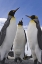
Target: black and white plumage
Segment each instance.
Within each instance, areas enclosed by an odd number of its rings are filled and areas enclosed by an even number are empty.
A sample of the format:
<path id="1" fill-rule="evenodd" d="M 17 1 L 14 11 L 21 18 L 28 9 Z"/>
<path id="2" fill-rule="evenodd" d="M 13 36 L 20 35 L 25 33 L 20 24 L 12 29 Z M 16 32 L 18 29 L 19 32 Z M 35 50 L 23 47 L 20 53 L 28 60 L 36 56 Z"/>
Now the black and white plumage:
<path id="1" fill-rule="evenodd" d="M 11 18 L 8 19 L 8 17 L 4 25 L 1 30 L 0 35 L 0 46 L 1 46 L 5 38 L 6 34 L 6 30 L 10 23 L 10 20 Z"/>
<path id="2" fill-rule="evenodd" d="M 40 26 L 38 24 L 37 28 L 38 26 L 38 35 L 37 33 L 38 40 L 38 44 L 40 49 L 42 50 L 42 31 Z"/>
<path id="3" fill-rule="evenodd" d="M 14 49 L 14 60 L 17 62 L 18 59 L 21 63 L 24 56 L 25 49 L 25 45 L 27 41 L 27 39 L 25 31 L 23 27 L 23 22 L 21 21 L 23 20 L 19 21 L 17 28 L 16 35 L 13 43 Z"/>
<path id="4" fill-rule="evenodd" d="M 42 59 L 41 61 L 42 55 L 41 57 L 42 53 L 41 55 L 42 50 L 41 52 L 42 48 L 41 45 L 42 47 L 42 39 L 41 41 L 42 37 L 41 39 L 42 35 L 42 33 L 41 35 L 42 31 L 41 30 L 39 21 L 37 16 L 33 15 L 31 16 L 25 15 L 30 18 L 31 18 L 31 21 L 29 23 L 27 33 L 29 44 L 31 51 L 34 62 L 34 64 L 38 64 L 37 63 L 38 60 L 39 64 L 41 64 Z"/>
<path id="5" fill-rule="evenodd" d="M 14 59 L 14 55 L 13 46 L 13 44 L 10 51 L 9 51 L 7 59 Z"/>
<path id="6" fill-rule="evenodd" d="M 13 41 L 15 37 L 16 31 L 17 29 L 16 20 L 14 16 L 15 12 L 20 8 L 15 9 L 17 10 L 11 10 L 8 15 L 8 17 L 4 25 L 1 30 L 0 35 L 0 59 L 1 63 L 5 64 L 4 63 L 5 61 L 5 59 L 8 55 L 9 51 L 10 50 L 13 43 Z"/>

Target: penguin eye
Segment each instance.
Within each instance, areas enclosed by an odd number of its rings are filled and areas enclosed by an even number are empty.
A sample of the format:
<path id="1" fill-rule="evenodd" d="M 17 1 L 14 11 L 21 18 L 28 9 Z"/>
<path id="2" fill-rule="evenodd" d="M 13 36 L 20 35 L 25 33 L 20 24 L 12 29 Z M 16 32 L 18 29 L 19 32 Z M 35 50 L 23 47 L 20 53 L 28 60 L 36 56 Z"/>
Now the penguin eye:
<path id="1" fill-rule="evenodd" d="M 15 13 L 14 10 L 12 10 L 8 13 L 9 14 L 7 15 L 14 16 Z"/>

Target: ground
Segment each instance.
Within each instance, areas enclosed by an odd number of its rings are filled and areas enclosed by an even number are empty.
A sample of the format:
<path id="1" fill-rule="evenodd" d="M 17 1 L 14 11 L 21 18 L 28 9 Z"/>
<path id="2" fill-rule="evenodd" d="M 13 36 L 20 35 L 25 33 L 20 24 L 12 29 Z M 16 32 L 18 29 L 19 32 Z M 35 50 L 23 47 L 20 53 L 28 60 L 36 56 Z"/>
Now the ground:
<path id="1" fill-rule="evenodd" d="M 33 64 L 33 60 L 29 59 L 30 60 L 24 60 L 20 63 L 20 62 L 15 63 L 17 62 L 14 62 L 14 60 L 6 60 L 5 63 L 7 64 Z"/>

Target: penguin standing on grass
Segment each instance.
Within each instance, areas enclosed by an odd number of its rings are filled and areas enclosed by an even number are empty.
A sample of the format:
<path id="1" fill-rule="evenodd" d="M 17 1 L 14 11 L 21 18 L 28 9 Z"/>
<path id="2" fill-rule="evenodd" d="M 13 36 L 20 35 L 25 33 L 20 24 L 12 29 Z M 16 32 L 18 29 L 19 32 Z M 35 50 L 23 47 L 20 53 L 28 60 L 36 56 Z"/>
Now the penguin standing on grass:
<path id="1" fill-rule="evenodd" d="M 34 62 L 34 64 L 37 64 L 37 62 L 38 60 L 38 64 L 40 64 L 41 64 L 42 60 L 42 46 L 41 48 L 42 44 L 42 39 L 41 41 L 42 37 L 41 39 L 42 34 L 41 27 L 40 29 L 40 24 L 37 16 L 33 15 L 31 16 L 25 15 L 30 18 L 31 18 L 30 23 L 29 22 L 27 33 L 29 44 L 31 51 Z M 39 40 L 39 38 L 40 38 L 40 39 Z"/>
<path id="2" fill-rule="evenodd" d="M 14 49 L 14 60 L 16 63 L 18 59 L 21 63 L 24 56 L 25 46 L 25 45 L 27 41 L 25 30 L 23 28 L 23 24 L 22 20 L 20 21 L 19 22 L 17 28 L 16 35 L 13 43 Z"/>
<path id="3" fill-rule="evenodd" d="M 5 62 L 5 60 L 8 55 L 10 49 L 11 49 L 13 42 L 13 41 L 15 37 L 16 31 L 17 29 L 16 20 L 14 16 L 15 12 L 20 8 L 15 9 L 17 10 L 11 10 L 8 15 L 8 17 L 4 25 L 1 30 L 0 35 L 0 60 L 1 64 L 4 64 Z"/>

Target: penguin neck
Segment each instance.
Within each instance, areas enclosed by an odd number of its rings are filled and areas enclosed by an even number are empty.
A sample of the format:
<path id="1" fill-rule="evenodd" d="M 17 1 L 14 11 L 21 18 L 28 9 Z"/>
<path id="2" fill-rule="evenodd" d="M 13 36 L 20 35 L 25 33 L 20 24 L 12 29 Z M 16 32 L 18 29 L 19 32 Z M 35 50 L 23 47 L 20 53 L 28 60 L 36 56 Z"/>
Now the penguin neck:
<path id="1" fill-rule="evenodd" d="M 15 23 L 16 21 L 15 17 L 12 17 L 10 21 L 10 23 Z"/>
<path id="2" fill-rule="evenodd" d="M 9 15 L 8 16 L 7 21 L 10 21 L 10 24 L 14 24 L 15 20 L 15 18 Z"/>
<path id="3" fill-rule="evenodd" d="M 19 25 L 17 27 L 17 31 L 21 31 L 23 28 L 23 26 Z"/>
<path id="4" fill-rule="evenodd" d="M 9 14 L 7 19 L 9 19 L 9 20 L 13 17 L 11 16 Z"/>
<path id="5" fill-rule="evenodd" d="M 36 27 L 36 23 L 32 20 L 30 21 L 28 26 L 30 27 L 28 28 L 32 28 Z"/>
<path id="6" fill-rule="evenodd" d="M 24 26 L 18 25 L 18 28 L 22 28 Z"/>
<path id="7" fill-rule="evenodd" d="M 30 20 L 30 23 L 37 24 L 33 21 L 35 20 Z"/>
<path id="8" fill-rule="evenodd" d="M 8 15 L 8 19 L 11 20 L 11 19 L 15 19 L 15 17 Z"/>
<path id="9" fill-rule="evenodd" d="M 37 28 L 36 27 L 36 23 L 32 20 L 31 20 L 28 26 L 28 33 L 31 33 L 31 36 L 33 32 L 34 34 L 34 30 L 35 32 Z"/>

